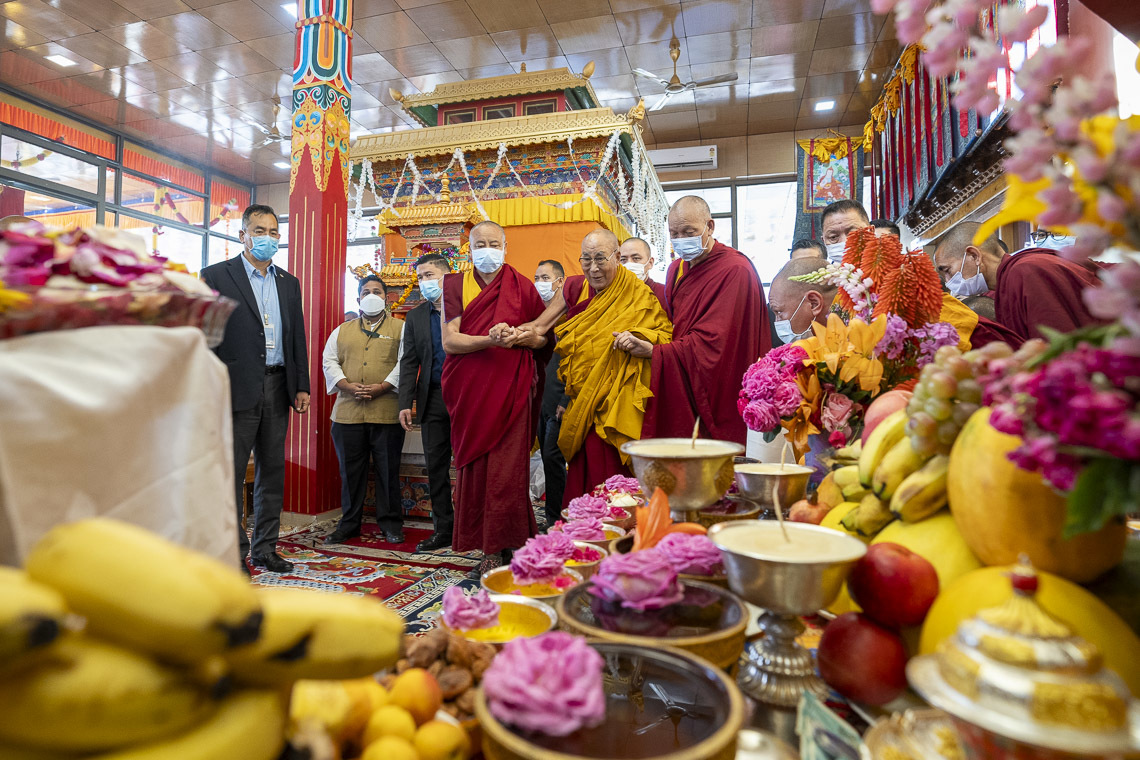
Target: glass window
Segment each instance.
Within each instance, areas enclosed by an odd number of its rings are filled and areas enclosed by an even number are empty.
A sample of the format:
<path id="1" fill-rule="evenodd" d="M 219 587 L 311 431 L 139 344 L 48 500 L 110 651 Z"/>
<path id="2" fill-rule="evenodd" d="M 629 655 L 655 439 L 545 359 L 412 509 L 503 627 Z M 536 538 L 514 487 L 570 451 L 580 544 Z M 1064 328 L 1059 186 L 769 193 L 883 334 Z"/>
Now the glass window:
<path id="1" fill-rule="evenodd" d="M 19 173 L 46 180 L 95 195 L 98 191 L 99 166 L 51 149 L 17 139 L 9 135 L 4 135 L 0 140 L 0 166 Z"/>
<path id="2" fill-rule="evenodd" d="M 13 97 L 0 93 L 0 122 L 95 155 L 111 160 L 115 159 L 115 139 L 108 133 L 95 129 Z"/>
<path id="3" fill-rule="evenodd" d="M 149 251 L 184 265 L 195 274 L 202 268 L 203 248 L 202 234 L 170 226 L 154 226 L 151 222 L 120 214 L 119 226 L 137 233 L 144 237 Z"/>
<path id="4" fill-rule="evenodd" d="M 96 210 L 91 206 L 79 201 L 52 196 L 52 195 L 0 184 L 0 208 L 5 209 L 0 216 L 15 215 L 23 215 L 40 222 L 46 226 L 67 229 L 90 226 L 96 224 Z"/>
<path id="5" fill-rule="evenodd" d="M 242 255 L 243 245 L 240 241 L 216 235 L 210 235 L 207 257 L 207 264 L 212 265 Z M 273 259 L 273 264 L 288 272 L 289 254 L 287 249 L 279 248 L 278 252 Z"/>
<path id="6" fill-rule="evenodd" d="M 288 235 L 289 227 L 288 217 L 284 217 L 279 220 L 279 247 L 285 247 L 289 244 L 289 239 Z M 240 229 L 240 215 L 239 215 L 235 229 Z"/>
<path id="7" fill-rule="evenodd" d="M 241 216 L 245 208 L 249 206 L 251 194 L 248 188 L 242 188 L 214 178 L 211 183 L 209 220 L 208 225 L 211 231 L 236 237 L 241 225 Z"/>
<path id="8" fill-rule="evenodd" d="M 737 222 L 738 248 L 753 261 L 763 282 L 767 285 L 788 259 L 794 231 L 796 211 L 796 183 L 792 181 L 741 186 L 737 187 L 737 199 L 738 217 Z"/>
<path id="9" fill-rule="evenodd" d="M 186 224 L 201 226 L 203 222 L 203 198 L 196 196 L 172 186 L 159 184 L 147 179 L 124 173 L 122 179 L 122 197 L 119 204 L 125 208 L 156 215 Z"/>
<path id="10" fill-rule="evenodd" d="M 151 151 L 128 142 L 124 150 L 123 161 L 124 168 L 134 170 L 198 192 L 204 192 L 204 178 L 202 172 L 176 160 Z"/>
<path id="11" fill-rule="evenodd" d="M 702 188 L 679 190 L 667 190 L 664 194 L 666 199 L 670 206 L 679 198 L 690 195 L 695 195 L 704 199 L 708 204 L 712 214 L 731 214 L 732 208 L 731 187 L 718 187 Z"/>
<path id="12" fill-rule="evenodd" d="M 350 244 L 347 249 L 344 297 L 344 310 L 357 310 L 358 279 L 352 270 L 357 267 L 367 264 L 371 265 L 375 268 L 379 268 L 377 257 L 378 252 L 382 254 L 382 243 L 378 241 L 371 242 Z M 380 261 L 384 260 L 381 254 Z"/>

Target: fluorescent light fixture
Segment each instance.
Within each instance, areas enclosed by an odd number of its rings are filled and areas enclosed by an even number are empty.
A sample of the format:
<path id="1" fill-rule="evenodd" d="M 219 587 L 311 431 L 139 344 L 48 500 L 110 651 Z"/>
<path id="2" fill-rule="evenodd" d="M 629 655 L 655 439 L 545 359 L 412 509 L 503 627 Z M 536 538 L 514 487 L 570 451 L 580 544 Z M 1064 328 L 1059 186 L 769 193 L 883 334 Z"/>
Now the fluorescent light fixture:
<path id="1" fill-rule="evenodd" d="M 53 55 L 45 56 L 45 59 L 61 67 L 70 67 L 76 65 L 76 62 L 62 55 L 57 54 Z"/>
<path id="2" fill-rule="evenodd" d="M 823 111 L 827 111 L 832 110 L 835 106 L 835 100 L 826 100 L 824 101 L 820 101 L 815 104 L 814 110 L 818 112 Z"/>
<path id="3" fill-rule="evenodd" d="M 293 18 L 298 18 L 297 13 L 297 4 L 295 0 L 292 2 L 281 3 L 281 8 Z"/>
<path id="4" fill-rule="evenodd" d="M 291 165 L 287 162 L 283 161 L 278 161 L 273 164 L 274 167 L 281 169 L 289 169 Z"/>

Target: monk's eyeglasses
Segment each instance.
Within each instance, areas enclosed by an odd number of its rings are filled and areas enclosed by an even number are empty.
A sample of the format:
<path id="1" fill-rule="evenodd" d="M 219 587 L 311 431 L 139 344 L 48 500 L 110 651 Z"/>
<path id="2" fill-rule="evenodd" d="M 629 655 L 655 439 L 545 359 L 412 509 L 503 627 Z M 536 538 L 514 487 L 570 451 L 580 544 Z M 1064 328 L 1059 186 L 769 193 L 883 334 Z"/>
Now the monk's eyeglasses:
<path id="1" fill-rule="evenodd" d="M 579 260 L 581 266 L 584 270 L 589 269 L 592 265 L 600 268 L 604 266 L 606 262 L 613 258 L 619 251 L 613 251 L 610 255 L 603 257 L 599 256 L 591 258 L 587 257 L 581 257 Z"/>

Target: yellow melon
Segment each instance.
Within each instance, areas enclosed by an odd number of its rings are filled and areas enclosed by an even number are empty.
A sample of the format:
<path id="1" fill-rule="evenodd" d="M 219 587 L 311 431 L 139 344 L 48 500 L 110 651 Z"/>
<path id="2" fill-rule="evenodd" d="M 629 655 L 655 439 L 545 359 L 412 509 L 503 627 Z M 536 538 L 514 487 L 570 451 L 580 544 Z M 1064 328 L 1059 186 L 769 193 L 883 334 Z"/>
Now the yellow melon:
<path id="1" fill-rule="evenodd" d="M 983 565 L 969 549 L 954 519 L 948 510 L 944 509 L 929 518 L 918 522 L 910 523 L 896 520 L 889 524 L 872 539 L 872 544 L 887 542 L 899 544 L 927 559 L 934 567 L 939 579 L 939 587 L 942 588 L 968 572 L 978 569 Z"/>
<path id="2" fill-rule="evenodd" d="M 1126 530 L 1122 521 L 1110 523 L 1098 531 L 1080 535 L 1068 540 L 1061 538 L 1066 512 L 1066 500 L 1044 482 L 1040 475 L 1019 468 L 1005 456 L 1020 444 L 1020 439 L 997 431 L 989 423 L 989 408 L 983 408 L 973 415 L 962 430 L 951 451 L 948 478 L 949 507 L 968 547 L 984 565 L 1013 564 L 1023 552 L 1037 568 L 1077 582 L 1088 582 L 1121 562 L 1126 541 Z"/>
<path id="3" fill-rule="evenodd" d="M 842 519 L 852 510 L 858 507 L 858 502 L 843 502 L 829 511 L 825 516 L 821 522 L 821 526 L 833 529 L 862 540 L 864 543 L 868 543 L 870 539 L 857 533 L 845 529 L 841 524 Z"/>
<path id="4" fill-rule="evenodd" d="M 1053 574 L 1038 571 L 1039 583 L 1036 599 L 1043 609 L 1066 624 L 1078 635 L 1097 645 L 1103 654 L 1105 666 L 1122 677 L 1134 695 L 1140 695 L 1140 637 L 1105 604 L 1081 587 Z M 961 622 L 976 615 L 980 610 L 999 605 L 1010 598 L 1013 593 L 1008 574 L 1012 567 L 984 567 L 964 575 L 941 590 L 922 627 L 919 651 L 924 654 L 933 653 L 939 644 L 954 634 Z"/>

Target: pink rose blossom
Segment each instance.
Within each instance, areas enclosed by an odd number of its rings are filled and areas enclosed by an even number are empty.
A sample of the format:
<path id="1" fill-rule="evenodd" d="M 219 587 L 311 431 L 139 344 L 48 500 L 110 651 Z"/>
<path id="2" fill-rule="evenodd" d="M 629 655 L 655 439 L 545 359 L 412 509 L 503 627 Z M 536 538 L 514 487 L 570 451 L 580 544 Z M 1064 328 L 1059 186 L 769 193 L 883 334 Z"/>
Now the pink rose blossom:
<path id="1" fill-rule="evenodd" d="M 470 630 L 491 627 L 498 623 L 499 613 L 499 605 L 492 601 L 487 591 L 481 590 L 470 596 L 466 595 L 460 586 L 451 586 L 443 595 L 443 623 L 452 630 Z"/>
<path id="2" fill-rule="evenodd" d="M 791 415 L 799 406 L 803 399 L 802 395 L 794 382 L 784 382 L 777 387 L 773 398 L 775 410 L 779 416 L 783 417 Z"/>
<path id="3" fill-rule="evenodd" d="M 604 660 L 583 638 L 557 631 L 531 638 L 516 638 L 507 643 L 484 674 L 482 685 L 491 713 L 500 721 L 521 730 L 555 736 L 565 736 L 584 728 L 596 726 L 604 720 L 606 699 L 603 678 Z"/>
<path id="4" fill-rule="evenodd" d="M 664 537 L 654 548 L 676 566 L 678 572 L 683 574 L 711 576 L 724 574 L 721 552 L 708 536 L 678 533 L 671 533 Z"/>
<path id="5" fill-rule="evenodd" d="M 594 518 L 602 519 L 609 517 L 608 503 L 604 498 L 587 495 L 583 495 L 571 500 L 568 505 L 567 514 L 571 520 Z"/>
<path id="6" fill-rule="evenodd" d="M 839 393 L 830 393 L 821 410 L 821 417 L 825 430 L 830 431 L 840 430 L 846 426 L 854 409 L 854 402 L 849 398 Z"/>
<path id="7" fill-rule="evenodd" d="M 743 417 L 747 427 L 755 431 L 766 432 L 778 428 L 780 421 L 780 417 L 775 408 L 771 403 L 760 401 L 752 401 L 745 408 Z"/>
<path id="8" fill-rule="evenodd" d="M 842 431 L 834 431 L 828 435 L 828 442 L 830 446 L 837 448 L 844 447 L 847 443 L 847 435 Z"/>
<path id="9" fill-rule="evenodd" d="M 539 545 L 526 545 L 514 553 L 510 563 L 510 568 L 516 582 L 521 585 L 526 585 L 544 583 L 550 583 L 562 573 L 566 559 L 550 551 Z"/>
<path id="10" fill-rule="evenodd" d="M 604 540 L 606 536 L 602 521 L 596 518 L 569 521 L 568 524 L 558 520 L 550 530 L 562 532 L 567 538 L 577 541 L 597 541 Z"/>
<path id="11" fill-rule="evenodd" d="M 656 549 L 646 549 L 626 554 L 612 555 L 603 560 L 591 581 L 590 592 L 603 600 L 619 604 L 624 608 L 644 611 L 660 609 L 679 602 L 684 596 L 684 590 L 677 577 L 677 571 L 672 562 Z"/>
<path id="12" fill-rule="evenodd" d="M 603 484 L 603 490 L 610 492 L 614 492 L 637 493 L 641 491 L 641 486 L 638 479 L 621 475 L 614 475 L 607 479 Z"/>

